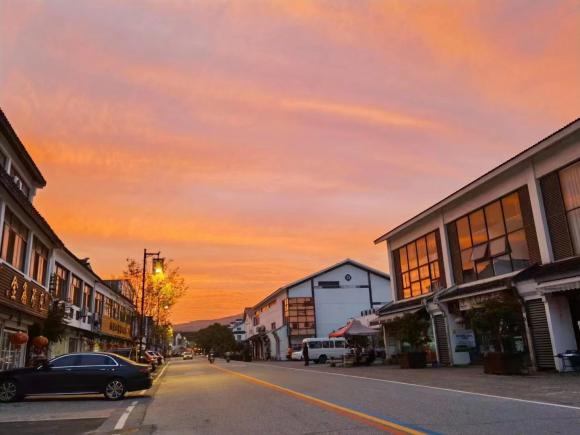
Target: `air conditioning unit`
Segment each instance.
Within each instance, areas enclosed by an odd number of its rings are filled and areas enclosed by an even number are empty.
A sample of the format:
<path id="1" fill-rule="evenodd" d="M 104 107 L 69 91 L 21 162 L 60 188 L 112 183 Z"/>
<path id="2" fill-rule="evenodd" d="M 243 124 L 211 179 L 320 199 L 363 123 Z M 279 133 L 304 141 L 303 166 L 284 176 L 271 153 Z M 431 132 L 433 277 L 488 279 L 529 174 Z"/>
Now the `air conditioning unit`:
<path id="1" fill-rule="evenodd" d="M 24 189 L 23 188 L 23 184 L 19 177 L 16 174 L 13 178 L 14 183 L 17 185 L 20 190 Z"/>

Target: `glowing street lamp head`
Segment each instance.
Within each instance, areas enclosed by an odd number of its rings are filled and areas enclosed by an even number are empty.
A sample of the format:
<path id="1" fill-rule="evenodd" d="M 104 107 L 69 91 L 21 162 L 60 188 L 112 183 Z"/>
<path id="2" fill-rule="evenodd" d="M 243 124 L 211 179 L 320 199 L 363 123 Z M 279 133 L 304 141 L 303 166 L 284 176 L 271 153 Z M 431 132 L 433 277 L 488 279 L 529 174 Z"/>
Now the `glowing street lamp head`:
<path id="1" fill-rule="evenodd" d="M 156 275 L 162 275 L 164 271 L 164 258 L 154 258 L 153 261 L 153 273 Z"/>

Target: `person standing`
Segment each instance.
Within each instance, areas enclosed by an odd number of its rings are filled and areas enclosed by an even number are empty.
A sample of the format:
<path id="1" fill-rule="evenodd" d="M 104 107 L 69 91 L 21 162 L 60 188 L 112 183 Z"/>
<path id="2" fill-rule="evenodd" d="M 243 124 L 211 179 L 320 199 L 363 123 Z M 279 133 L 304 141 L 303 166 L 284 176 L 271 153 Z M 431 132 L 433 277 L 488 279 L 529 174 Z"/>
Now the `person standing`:
<path id="1" fill-rule="evenodd" d="M 302 349 L 302 353 L 304 361 L 304 365 L 307 366 L 309 365 L 309 354 L 308 343 L 304 341 Z"/>

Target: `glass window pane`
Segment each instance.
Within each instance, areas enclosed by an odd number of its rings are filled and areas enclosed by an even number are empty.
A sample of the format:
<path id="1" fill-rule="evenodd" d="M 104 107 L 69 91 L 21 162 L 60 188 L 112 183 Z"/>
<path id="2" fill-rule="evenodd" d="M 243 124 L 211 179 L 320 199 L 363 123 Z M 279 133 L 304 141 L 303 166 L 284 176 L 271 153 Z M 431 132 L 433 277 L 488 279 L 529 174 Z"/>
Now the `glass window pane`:
<path id="1" fill-rule="evenodd" d="M 406 298 L 410 298 L 411 296 L 411 290 L 409 286 L 408 288 L 404 288 L 403 292 L 403 296 L 406 300 Z"/>
<path id="2" fill-rule="evenodd" d="M 409 273 L 405 273 L 401 275 L 403 276 L 402 277 L 403 287 L 409 287 L 410 285 L 410 280 Z"/>
<path id="3" fill-rule="evenodd" d="M 416 241 L 418 256 L 418 261 L 419 265 L 424 265 L 428 263 L 427 248 L 426 242 L 425 238 L 421 238 Z"/>
<path id="4" fill-rule="evenodd" d="M 517 193 L 514 193 L 502 199 L 502 204 L 504 213 L 506 229 L 509 232 L 519 229 L 523 227 L 523 222 L 520 209 L 519 199 Z"/>
<path id="5" fill-rule="evenodd" d="M 508 235 L 509 244 L 511 253 L 511 257 L 514 270 L 518 270 L 527 267 L 529 264 L 529 255 L 527 243 L 524 230 L 519 231 L 515 232 Z"/>
<path id="6" fill-rule="evenodd" d="M 490 277 L 494 276 L 493 275 L 493 269 L 489 260 L 488 260 L 476 263 L 476 267 L 478 276 L 478 279 L 482 279 Z"/>
<path id="7" fill-rule="evenodd" d="M 462 257 L 462 265 L 464 281 L 467 282 L 472 281 L 476 278 L 473 261 L 471 259 L 472 249 L 468 249 L 464 251 L 463 250 L 461 255 Z"/>
<path id="8" fill-rule="evenodd" d="M 407 253 L 408 257 L 409 269 L 412 269 L 417 267 L 417 260 L 416 245 L 415 243 L 411 243 L 407 245 Z"/>
<path id="9" fill-rule="evenodd" d="M 421 266 L 419 270 L 420 279 L 429 278 L 429 266 L 427 265 L 423 266 Z"/>
<path id="10" fill-rule="evenodd" d="M 469 217 L 471 233 L 472 237 L 473 244 L 476 245 L 487 241 L 487 234 L 483 210 L 478 210 L 477 212 L 471 213 Z"/>
<path id="11" fill-rule="evenodd" d="M 402 247 L 399 251 L 400 257 L 401 272 L 406 272 L 408 269 L 408 264 L 406 247 Z"/>
<path id="12" fill-rule="evenodd" d="M 431 272 L 431 278 L 434 280 L 439 278 L 440 276 L 439 263 L 440 262 L 436 261 L 430 264 Z"/>
<path id="13" fill-rule="evenodd" d="M 471 247 L 472 245 L 468 219 L 467 217 L 457 220 L 457 229 L 460 247 L 462 250 Z"/>
<path id="14" fill-rule="evenodd" d="M 512 268 L 510 259 L 509 255 L 505 255 L 503 256 L 497 257 L 493 259 L 493 266 L 495 273 L 495 275 L 500 275 L 511 272 Z"/>
<path id="15" fill-rule="evenodd" d="M 567 214 L 568 222 L 575 252 L 577 255 L 580 254 L 580 207 Z"/>
<path id="16" fill-rule="evenodd" d="M 504 224 L 500 202 L 498 201 L 488 205 L 485 209 L 485 214 L 488 230 L 489 238 L 493 239 L 505 234 Z"/>
<path id="17" fill-rule="evenodd" d="M 429 261 L 433 261 L 437 259 L 438 259 L 437 245 L 436 240 L 435 233 L 430 233 L 427 237 L 427 242 Z"/>
<path id="18" fill-rule="evenodd" d="M 68 356 L 64 356 L 51 361 L 52 366 L 55 367 L 67 367 L 74 366 L 78 365 L 78 355 L 70 355 Z"/>
<path id="19" fill-rule="evenodd" d="M 567 211 L 580 207 L 580 162 L 578 162 L 560 171 L 560 180 L 564 203 Z"/>
<path id="20" fill-rule="evenodd" d="M 416 282 L 412 284 L 411 289 L 412 297 L 417 296 L 421 294 L 421 287 L 420 282 Z"/>
<path id="21" fill-rule="evenodd" d="M 431 284 L 431 283 L 430 279 L 425 279 L 421 281 L 421 285 L 422 291 L 423 294 L 428 293 L 430 292 Z"/>
<path id="22" fill-rule="evenodd" d="M 496 256 L 505 254 L 507 246 L 505 237 L 500 237 L 500 238 L 493 240 L 489 243 L 490 251 L 490 256 L 494 257 Z"/>
<path id="23" fill-rule="evenodd" d="M 419 280 L 419 276 L 418 269 L 413 269 L 410 273 L 410 278 L 411 282 L 415 282 Z"/>
<path id="24" fill-rule="evenodd" d="M 485 244 L 479 245 L 477 246 L 472 249 L 472 254 L 471 259 L 472 261 L 476 261 L 481 260 L 487 257 L 488 243 L 483 243 Z"/>

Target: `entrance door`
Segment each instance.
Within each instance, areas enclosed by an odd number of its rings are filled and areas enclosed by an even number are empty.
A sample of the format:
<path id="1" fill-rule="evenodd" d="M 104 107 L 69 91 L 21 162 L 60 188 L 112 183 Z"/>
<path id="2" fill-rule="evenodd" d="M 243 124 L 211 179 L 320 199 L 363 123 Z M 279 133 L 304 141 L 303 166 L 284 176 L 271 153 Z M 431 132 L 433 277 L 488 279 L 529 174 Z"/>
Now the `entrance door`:
<path id="1" fill-rule="evenodd" d="M 555 364 L 552 346 L 544 303 L 542 299 L 529 300 L 525 303 L 528 321 L 531 332 L 536 364 L 537 367 L 543 369 L 555 369 Z"/>

